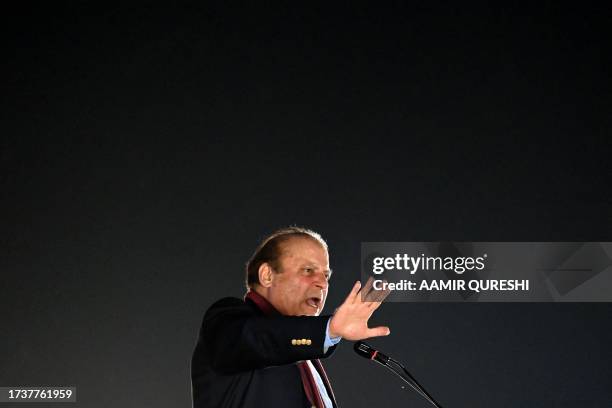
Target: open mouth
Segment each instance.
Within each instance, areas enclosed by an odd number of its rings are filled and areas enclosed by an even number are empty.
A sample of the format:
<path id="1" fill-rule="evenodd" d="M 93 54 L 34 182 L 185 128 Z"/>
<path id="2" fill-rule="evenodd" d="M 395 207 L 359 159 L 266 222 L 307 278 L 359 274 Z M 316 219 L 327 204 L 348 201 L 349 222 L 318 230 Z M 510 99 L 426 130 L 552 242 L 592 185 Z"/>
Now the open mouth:
<path id="1" fill-rule="evenodd" d="M 315 308 L 315 309 L 319 309 L 321 305 L 321 299 L 317 297 L 311 297 L 307 299 L 306 302 L 309 306 Z"/>

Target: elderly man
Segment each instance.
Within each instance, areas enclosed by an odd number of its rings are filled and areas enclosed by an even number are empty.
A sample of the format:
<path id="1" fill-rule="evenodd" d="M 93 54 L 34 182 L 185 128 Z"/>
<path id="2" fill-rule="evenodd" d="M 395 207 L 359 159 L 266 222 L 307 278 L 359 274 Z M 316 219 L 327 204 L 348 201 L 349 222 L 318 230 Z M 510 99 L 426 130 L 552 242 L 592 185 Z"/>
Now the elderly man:
<path id="1" fill-rule="evenodd" d="M 303 228 L 291 227 L 274 232 L 261 243 L 247 264 L 247 293 L 244 299 L 225 298 L 218 301 L 206 312 L 192 361 L 193 408 L 216 407 L 305 407 L 330 408 L 337 406 L 331 386 L 319 359 L 330 356 L 340 339 L 357 340 L 390 334 L 387 327 L 369 328 L 367 323 L 371 315 L 381 304 L 388 292 L 377 293 L 371 301 L 364 301 L 364 288 L 357 282 L 344 302 L 332 316 L 319 316 L 325 304 L 331 273 L 327 245 L 318 233 Z"/>

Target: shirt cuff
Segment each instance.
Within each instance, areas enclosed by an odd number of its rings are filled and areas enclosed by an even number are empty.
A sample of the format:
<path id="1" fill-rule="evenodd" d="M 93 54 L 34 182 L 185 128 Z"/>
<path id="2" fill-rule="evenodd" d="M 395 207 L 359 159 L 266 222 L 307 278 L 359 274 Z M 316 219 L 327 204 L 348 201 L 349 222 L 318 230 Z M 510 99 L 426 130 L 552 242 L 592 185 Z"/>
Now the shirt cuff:
<path id="1" fill-rule="evenodd" d="M 326 335 L 324 343 L 324 353 L 327 353 L 328 349 L 332 346 L 337 344 L 341 341 L 342 337 L 338 336 L 339 337 L 330 337 L 329 331 L 329 327 L 331 319 L 331 316 L 328 320 L 326 328 Z"/>

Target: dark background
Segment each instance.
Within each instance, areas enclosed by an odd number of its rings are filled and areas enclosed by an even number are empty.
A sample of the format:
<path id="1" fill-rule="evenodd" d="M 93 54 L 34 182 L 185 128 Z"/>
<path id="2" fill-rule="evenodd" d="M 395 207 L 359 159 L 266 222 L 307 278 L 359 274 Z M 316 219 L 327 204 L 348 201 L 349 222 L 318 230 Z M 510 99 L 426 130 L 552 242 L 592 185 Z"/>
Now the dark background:
<path id="1" fill-rule="evenodd" d="M 189 362 L 203 312 L 217 297 L 243 294 L 243 266 L 261 238 L 278 227 L 296 224 L 318 229 L 329 242 L 334 275 L 326 312 L 338 305 L 359 275 L 359 253 L 361 241 L 609 241 L 612 209 L 610 45 L 611 11 L 583 4 L 567 9 L 552 2 L 488 8 L 442 3 L 359 5 L 353 2 L 263 5 L 258 2 L 243 6 L 215 3 L 168 8 L 74 5 L 4 11 L 0 173 L 0 313 L 0 386 L 76 385 L 80 407 L 190 407 Z M 444 407 L 609 407 L 612 399 L 612 334 L 609 304 L 388 304 L 380 308 L 373 320 L 391 326 L 392 336 L 371 342 L 404 363 Z M 426 403 L 382 369 L 356 356 L 347 341 L 326 365 L 342 407 L 427 407 Z"/>

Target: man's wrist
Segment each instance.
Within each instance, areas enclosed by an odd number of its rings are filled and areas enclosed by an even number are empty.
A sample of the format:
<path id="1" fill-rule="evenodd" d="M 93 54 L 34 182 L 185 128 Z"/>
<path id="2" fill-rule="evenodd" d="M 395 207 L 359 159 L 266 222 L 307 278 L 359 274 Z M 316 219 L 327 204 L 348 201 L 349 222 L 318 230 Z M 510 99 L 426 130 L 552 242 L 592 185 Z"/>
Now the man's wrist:
<path id="1" fill-rule="evenodd" d="M 335 345 L 340 342 L 342 338 L 341 336 L 335 335 L 331 332 L 330 327 L 331 321 L 333 317 L 330 317 L 328 320 L 326 330 L 326 336 L 324 344 L 324 351 L 327 352 L 327 349 L 332 346 Z"/>

